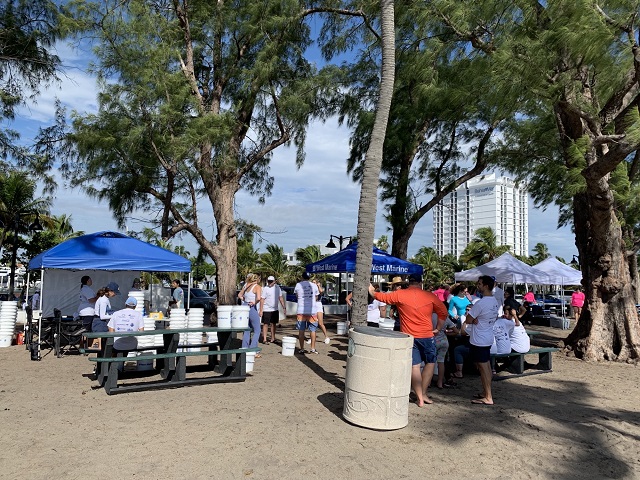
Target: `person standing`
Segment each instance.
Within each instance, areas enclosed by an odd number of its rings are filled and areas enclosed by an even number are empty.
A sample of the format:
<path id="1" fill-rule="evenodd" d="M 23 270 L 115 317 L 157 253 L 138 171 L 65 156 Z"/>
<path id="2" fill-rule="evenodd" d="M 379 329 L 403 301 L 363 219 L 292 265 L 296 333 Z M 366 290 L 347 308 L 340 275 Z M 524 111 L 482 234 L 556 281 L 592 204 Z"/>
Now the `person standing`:
<path id="1" fill-rule="evenodd" d="M 503 289 L 501 288 L 496 284 L 492 290 L 492 294 L 496 300 L 499 306 L 499 316 L 502 316 L 503 312 L 503 308 L 505 297 L 505 293 Z M 494 280 L 495 282 L 495 277 L 492 277 Z"/>
<path id="2" fill-rule="evenodd" d="M 448 314 L 456 323 L 457 328 L 461 329 L 461 317 L 465 315 L 467 306 L 471 304 L 470 300 L 467 297 L 467 287 L 462 284 L 458 284 L 450 291 L 453 295 L 449 301 Z"/>
<path id="3" fill-rule="evenodd" d="M 430 404 L 434 402 L 428 397 L 427 391 L 432 379 L 437 358 L 434 336 L 443 328 L 447 315 L 447 310 L 443 302 L 438 299 L 434 293 L 422 290 L 422 279 L 420 275 L 410 275 L 408 288 L 386 293 L 376 292 L 373 285 L 369 284 L 369 293 L 377 300 L 397 307 L 400 319 L 400 331 L 415 337 L 412 352 L 412 362 L 411 381 L 412 387 L 417 397 L 417 406 L 422 407 L 425 403 Z M 436 329 L 433 328 L 432 315 L 435 311 L 438 318 Z M 423 361 L 425 365 L 421 373 L 420 366 Z"/>
<path id="4" fill-rule="evenodd" d="M 81 279 L 81 285 L 79 295 L 80 302 L 78 309 L 78 315 L 83 324 L 83 328 L 88 332 L 92 332 L 92 325 L 95 314 L 95 310 L 94 308 L 97 297 L 96 293 L 92 288 L 92 280 L 90 276 L 83 276 Z"/>
<path id="5" fill-rule="evenodd" d="M 585 295 L 583 292 L 581 287 L 577 287 L 577 289 L 573 293 L 571 297 L 571 305 L 574 318 L 576 322 L 579 320 L 585 301 Z"/>
<path id="6" fill-rule="evenodd" d="M 238 294 L 238 298 L 242 300 L 242 304 L 250 307 L 249 314 L 249 323 L 252 331 L 246 331 L 243 333 L 242 348 L 252 348 L 257 347 L 261 330 L 260 325 L 260 315 L 258 309 L 258 305 L 262 303 L 262 289 L 260 285 L 260 276 L 253 273 L 249 273 L 246 278 L 245 283 L 242 289 Z M 256 353 L 256 358 L 261 358 L 260 354 Z M 253 331 L 253 337 L 251 334 Z"/>
<path id="7" fill-rule="evenodd" d="M 138 301 L 133 297 L 128 297 L 125 303 L 125 308 L 117 311 L 112 314 L 107 326 L 109 332 L 131 332 L 144 330 L 144 324 L 142 312 L 135 310 Z M 137 338 L 132 336 L 114 337 L 114 349 L 120 351 L 125 351 L 137 349 Z"/>
<path id="8" fill-rule="evenodd" d="M 173 308 L 180 309 L 185 308 L 184 303 L 184 292 L 180 285 L 179 279 L 174 279 L 171 284 L 174 290 L 173 290 L 172 294 Z"/>
<path id="9" fill-rule="evenodd" d="M 309 281 L 310 275 L 306 272 L 302 272 L 301 281 L 296 284 L 294 291 L 297 298 L 296 328 L 298 331 L 298 337 L 300 346 L 299 353 L 304 354 L 308 352 L 304 349 L 305 337 L 305 331 L 309 328 L 311 340 L 311 349 L 309 353 L 318 354 L 316 347 L 316 331 L 318 327 L 318 322 L 314 320 L 315 313 L 316 299 L 319 294 L 317 285 Z"/>
<path id="10" fill-rule="evenodd" d="M 40 310 L 40 293 L 37 289 L 31 299 L 31 306 L 33 311 Z"/>
<path id="11" fill-rule="evenodd" d="M 267 285 L 262 288 L 260 307 L 259 313 L 262 323 L 262 331 L 263 341 L 267 346 L 270 342 L 275 342 L 275 336 L 276 326 L 279 321 L 279 312 L 278 305 L 280 302 L 286 316 L 286 303 L 282 296 L 280 287 L 275 281 L 274 275 L 267 278 Z M 267 340 L 267 330 L 271 329 L 271 340 Z"/>
<path id="12" fill-rule="evenodd" d="M 92 332 L 108 332 L 108 323 L 111 317 L 112 311 L 112 307 L 110 301 L 111 298 L 120 293 L 118 284 L 114 282 L 110 282 L 107 286 L 97 291 L 97 299 L 94 307 L 95 311 L 95 315 L 92 324 Z M 101 343 L 101 339 L 97 339 L 97 348 L 100 348 Z"/>
<path id="13" fill-rule="evenodd" d="M 318 323 L 318 326 L 322 331 L 324 335 L 324 344 L 330 344 L 330 338 L 328 337 L 326 328 L 323 321 L 324 309 L 321 299 L 322 294 L 324 290 L 321 283 L 318 279 L 314 279 L 313 282 L 318 289 L 318 295 L 315 302 L 315 308 L 316 312 L 315 317 Z"/>
<path id="14" fill-rule="evenodd" d="M 471 358 L 475 363 L 480 373 L 483 391 L 472 400 L 473 404 L 493 405 L 493 400 L 491 388 L 492 372 L 490 361 L 490 350 L 494 340 L 493 326 L 498 316 L 499 305 L 492 295 L 494 281 L 492 277 L 485 275 L 478 279 L 477 287 L 482 296 L 480 300 L 474 304 L 466 316 L 465 323 L 473 325 L 469 338 Z"/>
<path id="15" fill-rule="evenodd" d="M 513 287 L 507 287 L 504 293 L 504 305 L 512 309 L 515 309 L 519 317 L 523 317 L 526 313 L 526 309 L 515 299 L 514 294 L 515 296 Z"/>

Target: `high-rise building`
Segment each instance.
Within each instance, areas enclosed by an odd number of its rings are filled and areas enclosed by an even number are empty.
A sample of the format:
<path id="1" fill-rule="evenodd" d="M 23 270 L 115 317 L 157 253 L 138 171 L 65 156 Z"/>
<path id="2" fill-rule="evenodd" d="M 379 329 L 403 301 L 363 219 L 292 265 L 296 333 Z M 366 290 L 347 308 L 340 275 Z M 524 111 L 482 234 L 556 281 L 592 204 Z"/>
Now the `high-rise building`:
<path id="1" fill-rule="evenodd" d="M 512 254 L 521 255 L 528 255 L 528 195 L 526 190 L 517 186 L 510 178 L 504 177 L 496 178 L 496 174 L 488 174 L 468 181 L 446 197 L 433 209 L 433 247 L 439 255 L 453 254 L 458 258 L 471 240 L 478 229 L 484 227 L 491 227 L 495 232 L 498 245 L 510 245 Z"/>

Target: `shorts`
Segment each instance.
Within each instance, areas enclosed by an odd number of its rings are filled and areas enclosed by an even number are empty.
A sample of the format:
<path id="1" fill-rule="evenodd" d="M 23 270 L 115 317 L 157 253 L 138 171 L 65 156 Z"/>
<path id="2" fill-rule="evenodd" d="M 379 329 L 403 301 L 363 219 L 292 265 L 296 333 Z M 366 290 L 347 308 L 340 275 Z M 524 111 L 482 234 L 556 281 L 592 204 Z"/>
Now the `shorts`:
<path id="1" fill-rule="evenodd" d="M 414 338 L 412 353 L 412 365 L 418 365 L 423 362 L 428 363 L 436 363 L 436 350 L 435 341 L 433 337 L 429 338 Z"/>
<path id="2" fill-rule="evenodd" d="M 81 316 L 79 317 L 82 322 L 83 326 L 83 328 L 89 332 L 93 331 L 92 330 L 92 325 L 94 317 L 93 315 L 89 316 Z"/>
<path id="3" fill-rule="evenodd" d="M 445 362 L 446 357 L 449 347 L 449 343 L 446 335 L 444 335 L 435 337 L 435 343 L 437 354 L 437 363 L 441 363 Z"/>
<path id="4" fill-rule="evenodd" d="M 296 330 L 303 331 L 307 329 L 311 332 L 315 332 L 317 330 L 318 326 L 318 322 L 315 322 L 303 320 L 298 320 L 296 323 Z"/>
<path id="5" fill-rule="evenodd" d="M 94 317 L 92 325 L 92 332 L 108 332 L 108 321 L 104 320 L 102 320 L 98 317 Z"/>
<path id="6" fill-rule="evenodd" d="M 478 346 L 470 344 L 469 348 L 471 360 L 476 363 L 485 363 L 490 361 L 490 352 L 491 346 Z"/>
<path id="7" fill-rule="evenodd" d="M 263 311 L 262 320 L 262 324 L 268 325 L 269 324 L 277 324 L 279 321 L 279 311 L 267 312 Z"/>

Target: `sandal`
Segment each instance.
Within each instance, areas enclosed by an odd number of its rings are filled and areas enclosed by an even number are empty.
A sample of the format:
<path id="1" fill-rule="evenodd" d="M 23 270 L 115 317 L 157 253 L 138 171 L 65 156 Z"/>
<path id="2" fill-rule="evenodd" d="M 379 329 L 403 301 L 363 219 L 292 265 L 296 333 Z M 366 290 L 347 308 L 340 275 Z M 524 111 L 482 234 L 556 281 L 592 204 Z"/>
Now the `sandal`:
<path id="1" fill-rule="evenodd" d="M 452 375 L 453 377 L 458 378 L 463 378 L 463 374 L 459 372 L 454 372 Z"/>
<path id="2" fill-rule="evenodd" d="M 255 358 L 262 358 L 262 355 L 260 353 L 256 353 Z"/>

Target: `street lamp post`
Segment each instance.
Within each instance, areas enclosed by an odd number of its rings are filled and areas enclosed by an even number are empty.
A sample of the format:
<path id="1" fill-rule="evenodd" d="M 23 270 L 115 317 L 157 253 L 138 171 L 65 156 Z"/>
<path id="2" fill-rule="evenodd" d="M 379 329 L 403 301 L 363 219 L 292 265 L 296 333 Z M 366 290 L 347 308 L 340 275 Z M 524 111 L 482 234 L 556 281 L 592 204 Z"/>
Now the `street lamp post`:
<path id="1" fill-rule="evenodd" d="M 16 270 L 17 266 L 17 255 L 19 239 L 18 237 L 21 223 L 21 217 L 20 213 L 16 213 L 13 222 L 14 239 L 12 249 L 9 285 L 9 300 L 14 300 Z M 33 223 L 28 227 L 27 231 L 31 233 L 44 230 L 40 222 L 38 213 L 36 213 L 36 217 Z M 32 213 L 31 211 L 26 213 Z"/>
<path id="2" fill-rule="evenodd" d="M 340 252 L 343 248 L 343 244 L 346 240 L 350 240 L 347 246 L 351 244 L 353 237 L 349 236 L 342 236 L 330 235 L 330 239 L 325 248 L 336 248 L 336 245 L 333 240 L 334 238 L 338 240 Z M 341 273 L 339 273 L 339 277 L 338 300 L 338 304 L 340 304 L 340 299 L 342 291 L 342 284 Z"/>

